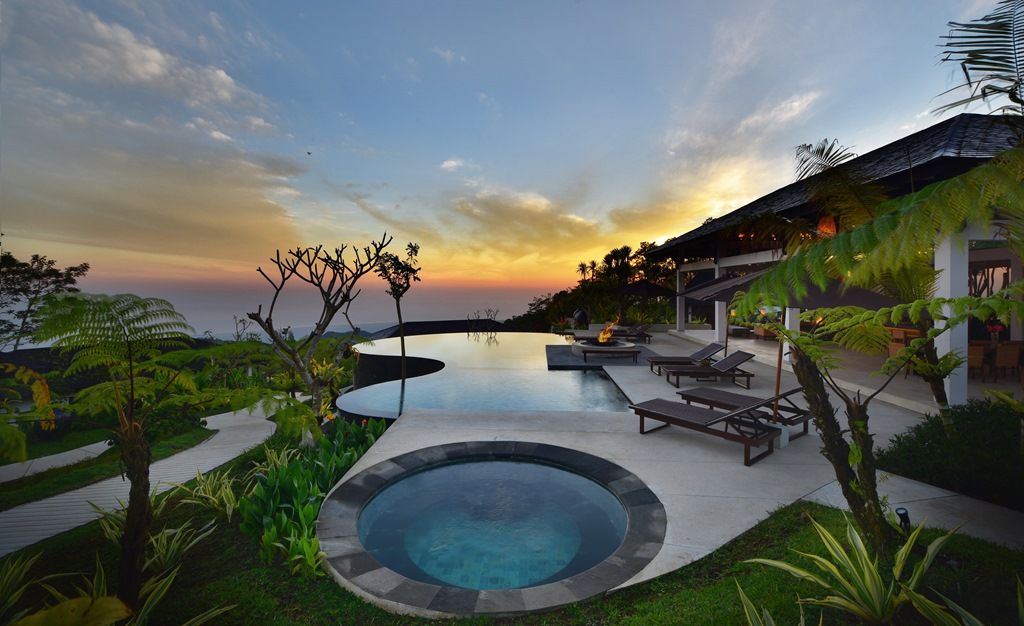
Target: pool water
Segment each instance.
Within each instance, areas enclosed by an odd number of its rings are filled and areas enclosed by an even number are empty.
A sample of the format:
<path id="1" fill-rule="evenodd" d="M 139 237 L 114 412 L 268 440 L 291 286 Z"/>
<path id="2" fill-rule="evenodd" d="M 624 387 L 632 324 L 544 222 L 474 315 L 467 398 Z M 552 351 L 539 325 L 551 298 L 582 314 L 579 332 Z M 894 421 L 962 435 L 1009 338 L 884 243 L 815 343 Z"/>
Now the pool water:
<path id="1" fill-rule="evenodd" d="M 601 371 L 548 371 L 545 347 L 549 345 L 566 345 L 566 338 L 548 333 L 494 333 L 484 336 L 477 334 L 451 333 L 407 337 L 407 355 L 436 359 L 445 363 L 444 368 L 436 373 L 408 379 L 404 385 L 399 380 L 372 385 L 346 393 L 339 398 L 338 405 L 343 411 L 358 415 L 394 418 L 409 408 L 547 411 L 624 411 L 629 401 Z M 393 338 L 360 345 L 358 349 L 362 354 L 400 355 L 399 339 Z"/>
<path id="2" fill-rule="evenodd" d="M 627 529 L 627 514 L 619 500 L 601 485 L 576 473 L 543 464 L 519 461 L 483 460 L 443 465 L 410 475 L 383 489 L 363 508 L 358 520 L 359 536 L 367 552 L 385 566 L 409 578 L 427 583 L 475 589 L 507 589 L 540 585 L 578 574 L 603 561 L 619 547 Z"/>

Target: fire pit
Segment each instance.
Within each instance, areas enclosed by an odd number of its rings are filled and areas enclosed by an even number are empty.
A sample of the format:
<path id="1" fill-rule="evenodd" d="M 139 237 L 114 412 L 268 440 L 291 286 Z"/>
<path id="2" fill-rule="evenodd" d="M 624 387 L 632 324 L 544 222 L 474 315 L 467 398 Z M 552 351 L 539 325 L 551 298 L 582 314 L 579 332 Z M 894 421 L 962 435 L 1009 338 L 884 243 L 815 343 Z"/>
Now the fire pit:
<path id="1" fill-rule="evenodd" d="M 571 349 L 573 353 L 578 356 L 583 356 L 583 348 L 587 349 L 588 352 L 599 351 L 605 349 L 612 351 L 617 351 L 626 348 L 631 348 L 636 345 L 634 343 L 615 339 L 610 339 L 606 341 L 601 341 L 597 339 L 585 339 L 579 340 L 572 344 Z"/>

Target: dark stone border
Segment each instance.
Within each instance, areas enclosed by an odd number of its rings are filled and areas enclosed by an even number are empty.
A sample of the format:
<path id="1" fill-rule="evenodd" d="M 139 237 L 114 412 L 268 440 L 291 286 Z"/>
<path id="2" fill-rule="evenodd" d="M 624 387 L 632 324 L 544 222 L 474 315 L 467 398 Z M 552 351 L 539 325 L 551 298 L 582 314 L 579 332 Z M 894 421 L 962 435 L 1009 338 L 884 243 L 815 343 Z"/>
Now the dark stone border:
<path id="1" fill-rule="evenodd" d="M 455 443 L 419 449 L 378 463 L 336 486 L 323 503 L 318 520 L 317 534 L 326 558 L 326 568 L 340 584 L 377 605 L 395 612 L 432 617 L 485 615 L 504 616 L 552 609 L 600 595 L 625 582 L 643 569 L 660 552 L 666 532 L 666 513 L 659 499 L 637 476 L 618 465 L 590 454 L 549 444 L 515 441 L 477 441 Z M 503 590 L 477 590 L 428 584 L 410 579 L 382 565 L 366 552 L 358 536 L 357 519 L 362 508 L 378 490 L 413 472 L 452 462 L 488 459 L 519 460 L 540 462 L 579 473 L 603 485 L 617 497 L 626 509 L 628 522 L 624 541 L 612 555 L 589 570 L 553 583 L 531 587 Z"/>
<path id="2" fill-rule="evenodd" d="M 599 354 L 590 354 L 585 362 L 583 356 L 572 353 L 572 344 L 568 345 L 546 345 L 547 370 L 602 370 L 604 366 L 648 366 L 647 357 L 660 356 L 645 345 L 635 343 L 634 347 L 639 348 L 640 352 L 636 363 L 633 363 L 632 359 L 619 356 L 603 356 Z"/>

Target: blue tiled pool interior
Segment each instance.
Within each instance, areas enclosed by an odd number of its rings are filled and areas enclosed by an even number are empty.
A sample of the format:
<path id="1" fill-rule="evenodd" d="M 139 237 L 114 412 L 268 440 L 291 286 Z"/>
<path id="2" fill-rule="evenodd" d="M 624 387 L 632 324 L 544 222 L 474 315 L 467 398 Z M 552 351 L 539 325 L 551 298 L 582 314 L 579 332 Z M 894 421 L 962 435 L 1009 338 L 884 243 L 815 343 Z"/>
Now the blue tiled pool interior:
<path id="1" fill-rule="evenodd" d="M 629 401 L 601 371 L 548 371 L 545 345 L 566 345 L 566 339 L 557 335 L 542 333 L 494 333 L 487 335 L 458 333 L 407 337 L 407 355 L 437 359 L 445 363 L 445 367 L 436 373 L 408 379 L 403 386 L 400 380 L 372 385 L 346 393 L 339 399 L 338 407 L 347 412 L 365 416 L 397 417 L 400 411 L 412 408 L 547 411 L 623 411 Z M 358 350 L 365 354 L 400 355 L 399 339 L 393 338 L 360 345 Z"/>
<path id="2" fill-rule="evenodd" d="M 474 589 L 507 589 L 538 585 L 568 577 L 589 569 L 616 551 L 626 531 L 627 515 L 619 500 L 601 485 L 583 476 L 548 465 L 518 461 L 487 460 L 449 464 L 414 473 L 383 489 L 363 508 L 358 521 L 359 536 L 366 550 L 386 567 L 421 582 Z"/>

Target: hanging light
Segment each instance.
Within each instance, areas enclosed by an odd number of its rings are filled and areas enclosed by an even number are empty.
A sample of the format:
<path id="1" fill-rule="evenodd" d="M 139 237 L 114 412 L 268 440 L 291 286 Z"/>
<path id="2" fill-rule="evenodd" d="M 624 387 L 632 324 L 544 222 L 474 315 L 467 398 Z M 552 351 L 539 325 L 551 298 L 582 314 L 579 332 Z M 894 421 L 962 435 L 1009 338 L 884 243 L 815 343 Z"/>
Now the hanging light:
<path id="1" fill-rule="evenodd" d="M 819 220 L 816 229 L 819 236 L 827 238 L 834 236 L 837 232 L 837 228 L 835 220 L 832 216 L 824 215 Z"/>

